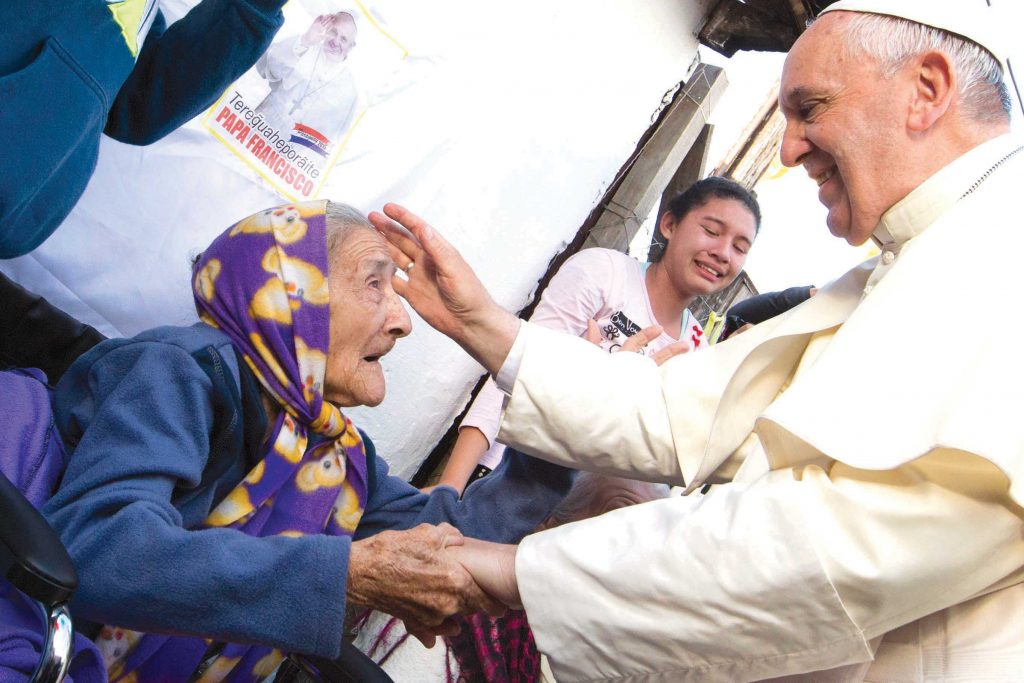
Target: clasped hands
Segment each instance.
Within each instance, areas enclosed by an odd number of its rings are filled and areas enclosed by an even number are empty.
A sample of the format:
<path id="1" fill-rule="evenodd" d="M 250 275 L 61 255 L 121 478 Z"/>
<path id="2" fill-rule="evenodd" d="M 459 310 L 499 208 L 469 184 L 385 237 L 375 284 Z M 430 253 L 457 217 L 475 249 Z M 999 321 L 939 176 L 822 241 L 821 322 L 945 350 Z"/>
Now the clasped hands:
<path id="1" fill-rule="evenodd" d="M 494 616 L 501 616 L 508 607 L 520 607 L 520 600 L 514 572 L 516 546 L 491 543 L 466 538 L 449 524 L 437 525 L 422 524 L 407 531 L 386 531 L 364 540 L 354 542 L 350 551 L 347 596 L 349 603 L 374 608 L 402 619 L 408 632 L 428 647 L 432 647 L 438 635 L 456 635 L 459 629 L 452 616 L 484 612 Z"/>

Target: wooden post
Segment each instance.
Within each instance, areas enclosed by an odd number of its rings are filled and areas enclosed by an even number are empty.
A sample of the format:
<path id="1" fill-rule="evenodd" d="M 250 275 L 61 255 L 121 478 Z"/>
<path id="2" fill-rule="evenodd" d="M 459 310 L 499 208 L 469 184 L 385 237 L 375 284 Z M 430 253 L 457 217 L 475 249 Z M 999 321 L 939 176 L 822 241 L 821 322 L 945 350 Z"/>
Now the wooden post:
<path id="1" fill-rule="evenodd" d="M 704 129 L 711 111 L 727 87 L 727 80 L 723 69 L 700 63 L 666 114 L 661 125 L 653 134 L 631 164 L 617 189 L 603 204 L 602 211 L 584 243 L 584 247 L 604 247 L 624 251 L 660 198 L 665 187 L 676 174 L 685 158 Z"/>
<path id="2" fill-rule="evenodd" d="M 663 215 L 672 199 L 695 182 L 705 177 L 711 137 L 713 133 L 713 125 L 706 124 L 671 180 L 663 190 L 656 216 Z M 648 255 L 648 260 L 652 257 L 655 250 L 655 243 L 660 243 L 657 227 L 652 235 L 651 244 Z"/>
<path id="3" fill-rule="evenodd" d="M 714 170 L 712 174 L 730 178 L 750 189 L 756 185 L 772 162 L 778 155 L 785 127 L 785 120 L 778 108 L 779 85 L 777 82 L 764 101 L 758 113 L 720 163 Z"/>

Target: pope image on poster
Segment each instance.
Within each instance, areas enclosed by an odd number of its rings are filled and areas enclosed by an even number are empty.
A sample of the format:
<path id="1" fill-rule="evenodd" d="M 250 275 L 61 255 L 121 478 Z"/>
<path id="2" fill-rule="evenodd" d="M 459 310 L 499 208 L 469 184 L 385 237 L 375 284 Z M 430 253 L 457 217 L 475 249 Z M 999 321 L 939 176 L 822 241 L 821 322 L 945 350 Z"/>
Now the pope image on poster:
<path id="1" fill-rule="evenodd" d="M 226 91 L 208 114 L 204 123 L 211 133 L 285 197 L 296 201 L 316 197 L 345 146 L 347 138 L 367 108 L 367 83 L 359 75 L 386 70 L 389 63 L 398 65 L 409 53 L 359 6 L 323 8 L 320 2 L 317 11 L 308 11 L 309 3 L 292 3 L 291 12 L 286 12 L 286 24 L 276 40 L 252 68 Z"/>

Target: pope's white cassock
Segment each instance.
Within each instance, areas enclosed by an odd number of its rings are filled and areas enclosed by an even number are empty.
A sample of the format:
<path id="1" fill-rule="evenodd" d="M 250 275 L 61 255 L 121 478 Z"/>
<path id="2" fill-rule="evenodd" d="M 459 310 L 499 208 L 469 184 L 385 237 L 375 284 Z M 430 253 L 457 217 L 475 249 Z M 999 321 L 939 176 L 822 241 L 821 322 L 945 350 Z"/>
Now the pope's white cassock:
<path id="1" fill-rule="evenodd" d="M 638 505 L 526 538 L 518 551 L 516 568 L 521 594 L 540 649 L 551 657 L 558 681 L 744 681 L 804 673 L 787 681 L 1024 681 L 1024 352 L 1021 347 L 1024 155 L 1007 135 L 975 148 L 933 176 L 886 213 L 876 231 L 882 255 L 842 276 L 803 305 L 708 351 L 676 357 L 659 368 L 638 354 L 606 354 L 586 342 L 524 323 L 497 380 L 510 395 L 499 440 L 548 459 L 606 473 L 670 482 L 694 491 L 705 483 L 733 479 L 707 493 Z"/>

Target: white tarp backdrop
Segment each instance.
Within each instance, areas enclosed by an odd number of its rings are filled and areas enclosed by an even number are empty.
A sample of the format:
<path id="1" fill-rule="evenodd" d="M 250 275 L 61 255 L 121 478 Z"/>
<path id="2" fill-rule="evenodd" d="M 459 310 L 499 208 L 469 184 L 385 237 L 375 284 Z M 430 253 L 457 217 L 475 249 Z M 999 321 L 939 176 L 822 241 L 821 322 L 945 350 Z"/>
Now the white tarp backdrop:
<path id="1" fill-rule="evenodd" d="M 349 131 L 347 141 L 319 196 L 347 202 L 367 212 L 395 200 L 428 217 L 470 260 L 500 303 L 515 311 L 523 306 L 554 255 L 572 238 L 656 115 L 666 91 L 687 77 L 697 51 L 695 34 L 711 1 L 648 0 L 642 3 L 601 0 L 424 3 L 414 0 L 292 1 L 280 39 L 300 35 L 318 14 L 350 8 L 363 14 L 357 30 L 386 32 L 404 52 L 363 96 L 368 107 Z M 200 117 L 155 145 L 139 149 L 104 139 L 97 171 L 82 201 L 52 238 L 29 256 L 0 263 L 0 270 L 109 335 L 131 335 L 154 325 L 195 322 L 189 285 L 189 258 L 237 219 L 288 200 L 211 133 Z M 379 408 L 350 410 L 400 476 L 410 477 L 462 407 L 482 370 L 451 342 L 414 318 L 414 332 L 385 359 L 389 396 Z M 181 16 L 194 2 L 161 2 L 169 21 Z"/>

